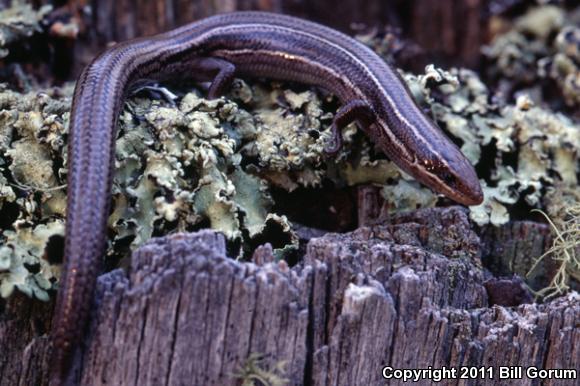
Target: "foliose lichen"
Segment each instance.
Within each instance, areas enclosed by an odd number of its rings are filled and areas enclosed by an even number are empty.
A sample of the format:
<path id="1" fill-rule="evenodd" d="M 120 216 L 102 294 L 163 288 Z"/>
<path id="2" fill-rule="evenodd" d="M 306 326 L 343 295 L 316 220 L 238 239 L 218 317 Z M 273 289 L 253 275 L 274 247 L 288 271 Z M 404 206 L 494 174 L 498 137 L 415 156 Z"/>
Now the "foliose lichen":
<path id="1" fill-rule="evenodd" d="M 66 138 L 71 87 L 35 93 L 21 94 L 0 88 L 0 215 L 2 222 L 0 233 L 0 296 L 7 297 L 16 289 L 42 300 L 48 300 L 48 291 L 57 282 L 60 272 L 58 263 L 62 258 L 61 246 L 64 235 L 64 219 L 66 203 L 65 185 L 66 175 Z"/>

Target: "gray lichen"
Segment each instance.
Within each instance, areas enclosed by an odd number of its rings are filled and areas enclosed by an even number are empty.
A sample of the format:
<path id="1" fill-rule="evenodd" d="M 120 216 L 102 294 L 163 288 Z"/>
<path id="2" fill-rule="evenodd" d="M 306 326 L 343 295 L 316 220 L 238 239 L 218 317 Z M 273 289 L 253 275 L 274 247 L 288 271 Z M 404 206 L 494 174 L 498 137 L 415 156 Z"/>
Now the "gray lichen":
<path id="1" fill-rule="evenodd" d="M 0 186 L 0 213 L 3 218 L 13 221 L 0 231 L 0 296 L 6 297 L 13 293 L 14 289 L 43 300 L 48 300 L 47 290 L 51 288 L 59 277 L 59 266 L 50 263 L 52 256 L 47 256 L 48 244 L 64 236 L 64 220 L 66 201 L 64 187 L 66 176 L 66 150 L 65 143 L 71 87 L 59 90 L 57 95 L 63 92 L 69 96 L 55 97 L 52 91 L 30 94 L 21 94 L 5 90 L 0 91 Z"/>

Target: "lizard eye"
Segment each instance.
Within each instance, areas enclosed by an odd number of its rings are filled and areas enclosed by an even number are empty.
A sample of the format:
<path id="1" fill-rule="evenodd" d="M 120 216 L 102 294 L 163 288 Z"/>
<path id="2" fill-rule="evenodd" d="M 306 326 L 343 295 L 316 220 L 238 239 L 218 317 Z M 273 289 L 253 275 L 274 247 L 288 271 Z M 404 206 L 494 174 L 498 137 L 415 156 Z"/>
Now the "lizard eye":
<path id="1" fill-rule="evenodd" d="M 428 162 L 425 166 L 428 171 L 439 178 L 441 180 L 448 186 L 455 188 L 458 183 L 457 179 L 453 173 L 451 173 L 445 164 L 437 162 Z"/>
<path id="2" fill-rule="evenodd" d="M 445 170 L 437 174 L 439 178 L 445 182 L 448 186 L 455 187 L 457 182 L 457 181 L 454 175 L 449 172 L 450 171 Z"/>

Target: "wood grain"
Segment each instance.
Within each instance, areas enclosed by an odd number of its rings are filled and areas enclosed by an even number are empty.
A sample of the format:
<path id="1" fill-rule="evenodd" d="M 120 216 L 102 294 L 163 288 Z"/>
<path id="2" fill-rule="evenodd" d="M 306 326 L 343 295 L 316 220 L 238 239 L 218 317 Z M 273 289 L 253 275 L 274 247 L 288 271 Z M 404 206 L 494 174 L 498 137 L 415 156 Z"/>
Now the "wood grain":
<path id="1" fill-rule="evenodd" d="M 512 308 L 490 306 L 483 283 L 489 275 L 481 267 L 480 258 L 484 252 L 480 238 L 471 230 L 465 210 L 452 208 L 419 211 L 393 217 L 390 224 L 362 228 L 347 234 L 330 234 L 310 240 L 303 264 L 290 268 L 283 263 L 243 263 L 227 259 L 223 237 L 210 231 L 151 240 L 134 254 L 132 267 L 127 274 L 119 270 L 101 276 L 93 310 L 92 325 L 84 340 L 86 347 L 78 365 L 80 384 L 151 385 L 203 384 L 240 385 L 240 380 L 235 376 L 253 352 L 265 355 L 267 367 L 286 360 L 285 376 L 291 385 L 383 385 L 380 370 L 385 365 L 410 368 L 472 365 L 483 366 L 514 365 L 553 368 L 579 368 L 580 298 L 576 292 L 544 305 L 528 304 Z M 0 385 L 41 384 L 49 355 L 46 336 L 34 328 L 30 320 L 48 318 L 47 308 L 21 299 L 7 304 L 0 321 L 0 344 L 11 349 L 0 354 Z M 513 384 L 532 385 L 528 379 Z M 574 384 L 558 381 L 555 385 Z M 259 254 L 269 253 L 265 247 Z"/>

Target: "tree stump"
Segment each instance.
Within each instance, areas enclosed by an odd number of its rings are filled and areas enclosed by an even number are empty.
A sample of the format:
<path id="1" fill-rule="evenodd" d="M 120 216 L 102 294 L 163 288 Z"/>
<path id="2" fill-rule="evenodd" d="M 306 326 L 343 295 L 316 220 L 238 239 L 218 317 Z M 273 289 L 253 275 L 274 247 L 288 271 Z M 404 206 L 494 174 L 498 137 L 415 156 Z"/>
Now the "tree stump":
<path id="1" fill-rule="evenodd" d="M 580 368 L 580 296 L 575 292 L 544 305 L 526 304 L 511 308 L 490 306 L 484 283 L 489 274 L 480 267 L 483 245 L 477 235 L 472 231 L 465 210 L 455 207 L 418 211 L 393 217 L 389 224 L 360 228 L 348 234 L 329 234 L 309 240 L 303 261 L 292 268 L 267 256 L 269 248 L 260 248 L 261 265 L 228 259 L 224 237 L 212 231 L 175 235 L 154 239 L 135 252 L 127 275 L 120 269 L 100 276 L 91 320 L 74 376 L 78 384 L 146 385 L 177 384 L 239 385 L 253 357 L 261 355 L 260 371 L 276 373 L 290 385 L 383 385 L 382 367 L 409 368 L 476 366 L 535 366 L 539 368 Z M 49 351 L 46 336 L 35 332 L 22 308 L 31 306 L 13 302 L 5 311 L 0 326 L 0 342 L 11 350 L 0 356 L 0 385 L 45 383 Z M 470 384 L 492 385 L 498 383 L 497 379 L 442 382 L 447 385 Z M 511 384 L 526 385 L 538 384 L 525 377 Z M 549 385 L 574 385 L 573 381 L 552 380 Z M 9 308 L 19 307 L 17 317 Z M 389 384 L 404 384 L 392 379 Z"/>

